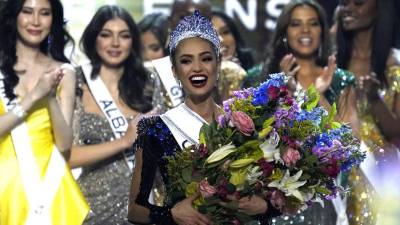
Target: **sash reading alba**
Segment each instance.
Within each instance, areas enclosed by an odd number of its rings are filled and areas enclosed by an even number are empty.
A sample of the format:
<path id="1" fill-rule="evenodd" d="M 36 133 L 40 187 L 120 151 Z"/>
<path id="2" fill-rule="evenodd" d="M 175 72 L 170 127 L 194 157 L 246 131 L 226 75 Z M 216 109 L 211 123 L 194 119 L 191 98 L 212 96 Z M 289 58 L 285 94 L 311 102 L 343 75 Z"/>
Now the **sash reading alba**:
<path id="1" fill-rule="evenodd" d="M 183 102 L 183 95 L 181 87 L 180 87 L 176 81 L 172 72 L 172 66 L 169 55 L 167 56 L 162 58 L 154 60 L 151 61 L 158 74 L 163 85 L 169 97 L 173 107 L 177 106 L 178 105 Z"/>
<path id="2" fill-rule="evenodd" d="M 93 97 L 107 119 L 112 130 L 114 134 L 115 138 L 119 139 L 124 135 L 127 130 L 128 126 L 128 122 L 117 106 L 114 102 L 107 88 L 99 76 L 98 75 L 95 79 L 91 79 L 92 67 L 90 63 L 88 64 L 82 65 L 82 70 L 89 88 Z M 134 160 L 133 155 L 130 158 L 123 152 L 125 160 L 130 168 L 132 169 Z"/>
<path id="3" fill-rule="evenodd" d="M 29 204 L 29 210 L 25 225 L 35 225 L 39 224 L 44 225 L 52 225 L 51 210 L 51 206 L 65 172 L 66 163 L 64 159 L 55 145 L 52 151 L 51 157 L 43 181 L 41 179 L 39 170 L 33 152 L 27 124 L 23 121 L 11 131 L 11 136 L 15 150 L 22 182 Z M 11 111 L 17 103 L 15 99 L 11 101 L 5 96 L 4 79 L 3 75 L 0 71 L 0 83 L 1 99 L 7 111 Z"/>
<path id="4" fill-rule="evenodd" d="M 178 106 L 168 111 L 160 116 L 163 121 L 168 127 L 182 150 L 184 147 L 183 145 L 186 140 L 191 144 L 199 144 L 199 133 L 201 128 L 206 121 L 189 108 L 183 103 Z"/>

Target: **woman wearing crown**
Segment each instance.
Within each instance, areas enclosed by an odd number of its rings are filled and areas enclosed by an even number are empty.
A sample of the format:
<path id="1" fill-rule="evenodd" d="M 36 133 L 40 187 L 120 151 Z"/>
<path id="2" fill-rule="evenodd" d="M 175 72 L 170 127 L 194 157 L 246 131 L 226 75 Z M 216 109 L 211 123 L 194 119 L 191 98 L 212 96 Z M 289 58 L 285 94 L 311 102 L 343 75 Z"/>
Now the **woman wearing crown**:
<path id="1" fill-rule="evenodd" d="M 163 207 L 152 205 L 148 202 L 148 197 L 152 187 L 156 169 L 160 169 L 164 183 L 168 182 L 167 167 L 168 162 L 164 157 L 173 155 L 182 149 L 185 144 L 194 144 L 198 143 L 200 127 L 205 123 L 210 123 L 218 113 L 220 107 L 214 102 L 212 94 L 217 83 L 220 66 L 220 43 L 216 32 L 209 21 L 196 11 L 193 15 L 185 17 L 172 33 L 169 46 L 174 75 L 182 85 L 186 96 L 184 103 L 159 116 L 146 118 L 140 121 L 138 127 L 138 137 L 134 145 L 136 152 L 136 164 L 131 187 L 128 218 L 131 222 L 145 224 L 195 224 L 204 225 L 213 223 L 210 219 L 193 208 L 192 203 L 197 197 L 196 195 L 185 199 L 173 199 L 169 195 Z M 239 199 L 238 209 L 242 212 L 249 215 L 257 215 L 262 224 L 267 224 L 272 214 L 267 202 L 262 198 L 254 196 L 250 198 Z"/>

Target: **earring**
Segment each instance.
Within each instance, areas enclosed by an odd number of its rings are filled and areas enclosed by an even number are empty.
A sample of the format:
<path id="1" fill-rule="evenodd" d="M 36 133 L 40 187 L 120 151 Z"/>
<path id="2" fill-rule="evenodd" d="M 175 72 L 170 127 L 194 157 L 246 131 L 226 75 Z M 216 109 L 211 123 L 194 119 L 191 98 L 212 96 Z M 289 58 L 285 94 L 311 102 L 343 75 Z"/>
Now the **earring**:
<path id="1" fill-rule="evenodd" d="M 50 33 L 47 38 L 47 49 L 50 50 L 50 47 L 53 41 L 52 35 Z"/>
<path id="2" fill-rule="evenodd" d="M 180 80 L 178 79 L 177 78 L 177 82 L 180 89 L 182 89 L 182 84 Z"/>
<path id="3" fill-rule="evenodd" d="M 321 59 L 322 57 L 322 46 L 320 45 L 318 49 L 318 58 Z"/>
<path id="4" fill-rule="evenodd" d="M 282 40 L 285 47 L 286 51 L 289 51 L 287 40 L 287 39 L 285 36 Z"/>

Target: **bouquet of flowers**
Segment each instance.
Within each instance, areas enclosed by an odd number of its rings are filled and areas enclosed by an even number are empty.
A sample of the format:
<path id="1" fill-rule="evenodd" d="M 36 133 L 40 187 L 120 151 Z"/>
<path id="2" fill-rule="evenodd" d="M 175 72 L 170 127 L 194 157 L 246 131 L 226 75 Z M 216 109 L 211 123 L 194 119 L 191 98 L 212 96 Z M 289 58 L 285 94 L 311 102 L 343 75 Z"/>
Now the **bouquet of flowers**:
<path id="1" fill-rule="evenodd" d="M 231 201 L 231 196 L 240 197 L 257 195 L 262 197 L 283 214 L 292 214 L 301 209 L 305 209 L 312 203 L 335 197 L 343 189 L 334 182 L 341 171 L 347 171 L 352 167 L 359 164 L 365 157 L 365 153 L 361 152 L 359 146 L 359 141 L 353 137 L 351 128 L 347 125 L 335 122 L 334 117 L 336 113 L 335 105 L 332 106 L 329 112 L 318 106 L 319 96 L 318 92 L 312 87 L 301 93 L 295 98 L 290 95 L 285 84 L 283 74 L 273 74 L 270 79 L 256 88 L 251 88 L 235 92 L 232 98 L 224 102 L 223 112 L 218 119 L 209 125 L 204 125 L 200 132 L 200 144 L 187 148 L 168 158 L 168 167 L 169 183 L 167 187 L 167 196 L 172 199 L 187 197 L 199 192 L 202 194 L 194 201 L 194 205 L 200 212 L 209 215 L 215 224 L 241 224 L 254 219 L 238 211 L 235 206 L 236 201 Z"/>

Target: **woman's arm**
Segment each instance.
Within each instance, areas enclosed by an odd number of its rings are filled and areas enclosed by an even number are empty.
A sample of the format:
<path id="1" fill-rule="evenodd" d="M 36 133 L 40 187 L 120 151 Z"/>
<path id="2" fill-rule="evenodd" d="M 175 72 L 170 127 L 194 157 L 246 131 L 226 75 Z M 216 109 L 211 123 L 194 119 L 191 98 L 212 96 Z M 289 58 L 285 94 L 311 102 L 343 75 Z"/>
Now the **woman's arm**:
<path id="1" fill-rule="evenodd" d="M 143 154 L 143 150 L 137 149 L 135 156 L 135 165 L 134 172 L 132 177 L 131 188 L 129 197 L 128 212 L 128 220 L 134 223 L 139 223 L 148 224 L 152 223 L 159 224 L 174 224 L 172 218 L 171 209 L 168 207 L 161 207 L 152 205 L 148 202 L 148 198 L 151 190 L 155 175 L 156 171 L 155 161 L 148 157 Z"/>
<path id="2" fill-rule="evenodd" d="M 30 111 L 39 100 L 47 96 L 58 86 L 59 82 L 59 77 L 60 69 L 51 69 L 42 75 L 41 75 L 36 85 L 30 92 L 26 93 L 18 93 L 22 98 L 19 104 L 22 110 L 26 113 Z M 20 123 L 22 122 L 24 118 L 19 117 L 12 112 L 9 112 L 0 116 L 0 137 L 7 134 Z"/>
<path id="3" fill-rule="evenodd" d="M 55 141 L 56 145 L 60 151 L 66 153 L 71 149 L 73 139 L 72 126 L 72 118 L 74 106 L 75 96 L 75 83 L 76 79 L 75 75 L 75 71 L 72 67 L 67 64 L 63 64 L 60 69 L 63 76 L 60 85 L 61 89 L 59 97 L 55 93 L 58 90 L 53 90 L 54 93 L 48 97 L 50 117 L 51 118 Z"/>
<path id="4" fill-rule="evenodd" d="M 344 89 L 339 97 L 337 109 L 338 110 L 336 119 L 341 122 L 348 123 L 349 123 L 352 129 L 356 134 L 358 137 L 359 135 L 360 126 L 359 122 L 357 108 L 357 99 L 355 87 L 351 86 L 348 86 L 348 87 Z"/>
<path id="5" fill-rule="evenodd" d="M 12 112 L 8 112 L 0 116 L 0 125 L 1 123 L 0 130 L 0 137 L 2 137 L 11 132 L 12 129 L 16 127 L 19 123 L 23 121 L 23 118 L 18 117 L 17 115 Z M 20 102 L 21 109 L 25 112 L 28 112 L 34 105 L 38 99 L 38 96 L 34 94 L 29 94 L 24 97 L 23 98 Z"/>
<path id="6" fill-rule="evenodd" d="M 131 147 L 137 136 L 136 131 L 137 120 L 137 116 L 135 119 L 131 121 L 129 125 L 126 134 L 122 138 L 107 142 L 99 144 L 89 145 L 73 146 L 71 150 L 71 156 L 69 160 L 69 165 L 73 168 L 90 165 L 108 158 L 122 151 Z"/>
<path id="7" fill-rule="evenodd" d="M 366 97 L 371 111 L 371 115 L 373 115 L 377 125 L 380 129 L 381 133 L 385 136 L 386 139 L 391 142 L 395 142 L 399 138 L 400 134 L 400 126 L 396 125 L 400 123 L 400 102 L 399 93 L 395 93 L 393 104 L 393 108 L 389 107 L 380 96 L 378 92 L 379 88 L 379 81 L 376 80 L 375 76 L 371 74 L 372 75 L 367 75 L 360 78 L 358 86 L 358 91 L 360 95 Z"/>
<path id="8" fill-rule="evenodd" d="M 192 207 L 192 203 L 196 196 L 189 197 L 179 202 L 173 207 L 169 206 L 160 207 L 150 204 L 148 200 L 153 184 L 159 160 L 162 160 L 165 146 L 160 141 L 158 131 L 154 132 L 154 129 L 148 129 L 151 127 L 157 127 L 155 118 L 156 119 L 160 117 L 155 117 L 151 118 L 146 118 L 140 121 L 138 125 L 138 137 L 134 145 L 136 150 L 134 171 L 132 179 L 128 208 L 128 220 L 134 223 L 155 224 L 163 224 L 167 225 L 180 224 L 180 225 L 193 224 L 206 225 L 210 223 L 207 217 L 197 211 Z M 160 128 L 162 133 L 164 129 Z"/>

